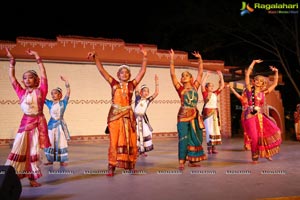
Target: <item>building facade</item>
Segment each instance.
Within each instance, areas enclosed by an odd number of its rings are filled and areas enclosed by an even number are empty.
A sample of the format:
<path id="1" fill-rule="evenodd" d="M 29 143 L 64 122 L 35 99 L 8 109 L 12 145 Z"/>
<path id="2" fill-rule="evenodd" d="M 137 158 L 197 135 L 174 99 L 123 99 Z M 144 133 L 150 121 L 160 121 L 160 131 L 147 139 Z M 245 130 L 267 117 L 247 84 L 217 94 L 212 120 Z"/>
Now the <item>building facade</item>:
<path id="1" fill-rule="evenodd" d="M 6 46 L 10 49 L 16 60 L 16 77 L 20 82 L 23 73 L 29 69 L 39 70 L 36 61 L 24 53 L 28 49 L 32 49 L 38 52 L 43 61 L 47 72 L 49 89 L 47 98 L 51 98 L 50 91 L 56 87 L 61 87 L 65 93 L 64 83 L 60 80 L 59 75 L 66 76 L 70 83 L 71 91 L 69 103 L 64 117 L 71 132 L 71 141 L 94 141 L 107 138 L 105 132 L 107 116 L 111 101 L 111 88 L 98 71 L 94 62 L 87 59 L 88 52 L 96 50 L 105 68 L 110 74 L 115 75 L 119 66 L 125 64 L 130 66 L 133 78 L 138 73 L 142 62 L 142 55 L 138 44 L 129 44 L 119 39 L 92 38 L 73 36 L 59 36 L 54 40 L 20 37 L 15 42 L 7 41 L 0 41 L 0 144 L 10 144 L 15 136 L 22 114 L 17 97 L 9 81 L 8 72 L 9 63 L 5 50 Z M 169 50 L 157 49 L 156 45 L 143 44 L 148 53 L 148 61 L 147 70 L 141 84 L 147 84 L 152 94 L 155 88 L 154 77 L 156 73 L 159 77 L 160 93 L 150 106 L 147 112 L 154 130 L 154 137 L 172 137 L 177 135 L 176 125 L 177 121 L 177 115 L 180 105 L 180 100 L 171 82 L 169 65 L 170 61 Z M 222 135 L 228 138 L 232 137 L 232 120 L 231 97 L 229 88 L 225 87 L 218 99 L 219 104 Z M 267 113 L 274 119 L 281 129 L 284 137 L 284 122 L 282 102 L 279 92 L 275 91 L 267 97 Z M 198 64 L 197 59 L 189 59 L 188 52 L 175 50 L 175 68 L 178 79 L 183 71 L 188 70 L 196 77 Z M 226 73 L 226 68 L 223 61 L 215 60 L 208 60 L 204 60 L 204 74 L 207 70 L 212 72 L 208 81 L 213 82 L 216 87 L 218 84 L 218 77 L 216 70 Z M 202 94 L 198 106 L 201 112 L 203 105 Z M 49 114 L 46 106 L 44 112 L 48 120 Z"/>

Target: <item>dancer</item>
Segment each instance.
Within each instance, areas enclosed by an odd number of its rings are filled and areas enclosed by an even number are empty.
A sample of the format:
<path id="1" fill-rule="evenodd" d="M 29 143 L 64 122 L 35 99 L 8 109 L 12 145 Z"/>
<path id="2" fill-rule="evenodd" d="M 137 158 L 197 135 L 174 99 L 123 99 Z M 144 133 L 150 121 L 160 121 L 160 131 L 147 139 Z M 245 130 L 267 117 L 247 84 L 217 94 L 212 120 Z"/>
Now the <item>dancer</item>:
<path id="1" fill-rule="evenodd" d="M 181 78 L 180 83 L 176 78 L 174 62 L 174 52 L 172 48 L 170 51 L 170 73 L 173 84 L 180 98 L 181 102 L 181 106 L 178 113 L 177 118 L 178 145 L 179 170 L 184 170 L 185 162 L 188 161 L 188 167 L 200 167 L 200 164 L 196 163 L 206 159 L 207 159 L 202 147 L 203 137 L 203 133 L 202 129 L 204 128 L 202 119 L 197 108 L 198 98 L 198 89 L 202 78 L 203 70 L 203 61 L 201 56 L 198 52 L 194 51 L 193 54 L 199 61 L 198 72 L 195 82 L 190 72 L 186 71 L 181 74 Z"/>
<path id="2" fill-rule="evenodd" d="M 64 76 L 60 76 L 61 80 L 65 82 L 66 93 L 63 99 L 62 89 L 58 87 L 51 91 L 52 100 L 46 99 L 45 102 L 49 110 L 51 118 L 48 123 L 48 132 L 51 144 L 51 147 L 44 149 L 44 151 L 48 161 L 45 165 L 51 165 L 55 162 L 60 162 L 60 166 L 67 166 L 68 156 L 68 140 L 70 140 L 70 134 L 66 123 L 64 119 L 64 115 L 69 99 L 71 90 L 70 89 L 70 85 L 68 81 Z"/>
<path id="3" fill-rule="evenodd" d="M 155 90 L 154 94 L 149 97 L 149 87 L 144 84 L 145 85 L 142 85 L 140 89 L 136 88 L 135 96 L 136 94 L 135 102 L 135 106 L 134 111 L 137 123 L 137 142 L 139 154 L 144 157 L 148 157 L 147 156 L 146 152 L 152 151 L 153 149 L 152 134 L 153 130 L 150 124 L 148 117 L 146 113 L 147 109 L 152 101 L 158 96 L 159 92 L 159 86 L 158 77 L 159 76 L 155 75 Z"/>
<path id="4" fill-rule="evenodd" d="M 251 148 L 250 138 L 249 137 L 245 130 L 244 125 L 244 118 L 245 110 L 247 110 L 248 105 L 248 101 L 247 96 L 244 88 L 241 96 L 230 84 L 228 85 L 231 90 L 236 97 L 240 100 L 242 107 L 241 119 L 241 123 L 243 128 L 244 142 L 244 149 L 246 150 L 250 150 Z"/>
<path id="5" fill-rule="evenodd" d="M 279 153 L 280 145 L 282 140 L 281 137 L 281 132 L 278 126 L 270 119 L 263 113 L 263 108 L 265 101 L 265 95 L 273 91 L 277 85 L 278 81 L 278 71 L 276 67 L 270 66 L 270 68 L 275 74 L 273 83 L 268 87 L 265 77 L 259 75 L 255 76 L 251 84 L 250 81 L 250 75 L 252 71 L 255 64 L 263 62 L 263 61 L 259 59 L 257 60 L 253 60 L 245 74 L 246 92 L 248 100 L 248 106 L 245 112 L 244 125 L 246 132 L 248 133 L 251 140 L 251 146 L 252 160 L 255 165 L 258 161 L 259 157 L 266 158 L 271 161 L 273 155 Z"/>
<path id="6" fill-rule="evenodd" d="M 40 57 L 37 52 L 29 49 L 25 52 L 29 55 L 34 56 L 39 67 L 40 73 L 40 78 L 35 70 L 28 70 L 23 74 L 22 81 L 25 87 L 23 88 L 16 78 L 15 75 L 15 65 L 16 61 L 8 48 L 6 48 L 7 56 L 10 60 L 9 75 L 10 81 L 20 101 L 20 105 L 23 112 L 23 116 L 10 153 L 5 164 L 13 166 L 15 169 L 16 173 L 20 179 L 27 177 L 29 180 L 30 186 L 35 187 L 42 186 L 36 180 L 42 176 L 41 171 L 39 167 L 40 163 L 40 154 L 39 150 L 49 147 L 50 143 L 48 135 L 47 124 L 43 111 L 44 102 L 48 91 L 48 87 L 46 71 L 41 58 Z"/>
<path id="7" fill-rule="evenodd" d="M 218 107 L 217 96 L 220 94 L 224 87 L 224 81 L 223 76 L 221 71 L 217 71 L 219 78 L 219 85 L 218 89 L 214 90 L 214 84 L 210 82 L 206 82 L 208 77 L 209 77 L 210 72 L 207 72 L 204 77 L 202 81 L 202 88 L 201 86 L 204 103 L 202 113 L 205 127 L 206 135 L 207 148 L 208 154 L 217 154 L 216 145 L 218 145 L 222 144 L 221 132 L 220 131 L 219 111 Z"/>
<path id="8" fill-rule="evenodd" d="M 296 109 L 296 111 L 294 113 L 294 122 L 295 128 L 296 140 L 300 141 L 300 104 L 297 104 Z"/>
<path id="9" fill-rule="evenodd" d="M 134 170 L 137 158 L 137 144 L 136 125 L 136 121 L 133 110 L 131 106 L 132 96 L 135 89 L 142 79 L 146 71 L 147 57 L 147 53 L 141 44 L 140 48 L 143 55 L 142 67 L 136 77 L 130 81 L 131 73 L 129 66 L 125 65 L 121 65 L 118 70 L 117 75 L 119 81 L 112 77 L 104 68 L 99 57 L 96 52 L 88 52 L 88 58 L 92 58 L 95 62 L 98 69 L 100 73 L 109 84 L 110 84 L 112 92 L 112 104 L 108 116 L 108 124 L 110 141 L 108 155 L 108 171 L 107 176 L 114 176 L 115 171 L 116 167 L 123 168 L 129 170 Z"/>

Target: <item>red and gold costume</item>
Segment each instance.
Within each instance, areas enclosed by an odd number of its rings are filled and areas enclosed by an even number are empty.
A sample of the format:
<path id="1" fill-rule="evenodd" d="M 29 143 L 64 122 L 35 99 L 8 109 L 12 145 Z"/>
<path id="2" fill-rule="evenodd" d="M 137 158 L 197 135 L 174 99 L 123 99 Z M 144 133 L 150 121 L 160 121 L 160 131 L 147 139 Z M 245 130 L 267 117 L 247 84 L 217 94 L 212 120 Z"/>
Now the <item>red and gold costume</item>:
<path id="1" fill-rule="evenodd" d="M 113 167 L 113 168 L 117 167 L 127 169 L 134 169 L 137 158 L 137 143 L 136 126 L 136 122 L 132 107 L 131 106 L 132 97 L 136 84 L 135 80 L 130 81 L 126 83 L 121 83 L 117 81 L 111 77 L 109 81 L 112 89 L 112 104 L 109 112 L 107 121 L 110 134 L 110 141 L 108 154 L 109 166 Z"/>

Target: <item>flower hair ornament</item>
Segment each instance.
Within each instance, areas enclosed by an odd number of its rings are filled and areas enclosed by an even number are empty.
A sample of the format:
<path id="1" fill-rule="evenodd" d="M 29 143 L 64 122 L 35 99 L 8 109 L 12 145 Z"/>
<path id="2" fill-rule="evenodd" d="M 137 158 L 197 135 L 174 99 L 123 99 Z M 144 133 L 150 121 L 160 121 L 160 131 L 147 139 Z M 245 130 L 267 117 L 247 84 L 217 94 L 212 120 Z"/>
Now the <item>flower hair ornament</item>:
<path id="1" fill-rule="evenodd" d="M 62 94 L 62 89 L 59 87 L 55 88 L 55 90 L 56 90 L 60 93 Z"/>
<path id="2" fill-rule="evenodd" d="M 129 71 L 130 71 L 130 67 L 128 65 L 124 65 L 124 64 L 120 66 L 119 65 L 118 71 L 124 68 L 125 68 Z"/>
<path id="3" fill-rule="evenodd" d="M 145 89 L 143 88 L 147 88 L 149 87 L 145 84 L 141 85 L 140 91 L 141 90 Z"/>
<path id="4" fill-rule="evenodd" d="M 34 70 L 29 70 L 27 71 L 23 74 L 28 73 L 30 73 L 36 77 L 38 77 L 38 75 L 36 71 Z"/>
<path id="5" fill-rule="evenodd" d="M 130 79 L 131 75 L 130 67 L 127 65 L 122 65 L 118 67 L 117 75 L 119 79 L 121 77 L 119 77 L 122 70 L 122 69 L 126 69 L 129 74 L 129 78 L 127 79 Z"/>
<path id="6" fill-rule="evenodd" d="M 36 71 L 34 70 L 29 70 L 23 73 L 23 78 L 24 80 L 24 75 L 28 73 L 29 73 L 34 77 L 35 81 L 35 85 L 33 86 L 38 87 L 40 83 L 40 79 Z M 24 83 L 23 80 L 22 82 Z"/>

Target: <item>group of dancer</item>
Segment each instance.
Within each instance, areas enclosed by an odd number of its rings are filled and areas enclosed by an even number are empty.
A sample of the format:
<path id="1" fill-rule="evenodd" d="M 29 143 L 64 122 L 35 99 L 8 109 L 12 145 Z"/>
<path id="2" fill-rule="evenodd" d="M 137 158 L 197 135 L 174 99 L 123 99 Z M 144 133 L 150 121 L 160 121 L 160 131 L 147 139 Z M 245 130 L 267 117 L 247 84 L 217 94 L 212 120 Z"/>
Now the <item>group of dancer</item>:
<path id="1" fill-rule="evenodd" d="M 45 165 L 51 165 L 55 162 L 60 162 L 60 166 L 66 166 L 68 158 L 68 141 L 70 137 L 69 131 L 63 117 L 67 106 L 70 94 L 70 85 L 65 77 L 60 76 L 65 85 L 67 91 L 64 98 L 61 88 L 57 87 L 51 91 L 52 100 L 47 100 L 48 85 L 46 71 L 42 61 L 37 52 L 28 49 L 27 54 L 34 56 L 40 69 L 40 78 L 35 70 L 26 71 L 23 76 L 24 89 L 15 77 L 15 60 L 8 48 L 6 48 L 7 54 L 10 61 L 9 74 L 11 83 L 19 98 L 21 107 L 24 114 L 11 151 L 5 165 L 12 165 L 20 178 L 28 177 L 31 187 L 37 187 L 42 185 L 35 180 L 42 176 L 39 166 L 40 156 L 39 150 L 43 149 L 48 161 Z M 117 72 L 117 79 L 107 72 L 103 66 L 97 52 L 93 51 L 88 53 L 88 58 L 94 61 L 100 73 L 109 84 L 111 88 L 111 97 L 112 103 L 107 118 L 107 125 L 109 132 L 108 165 L 107 176 L 114 176 L 116 168 L 121 168 L 134 171 L 138 156 L 147 157 L 146 152 L 153 150 L 152 135 L 153 130 L 148 119 L 146 112 L 150 104 L 159 94 L 159 78 L 155 74 L 155 92 L 150 96 L 150 88 L 144 84 L 139 86 L 146 72 L 147 64 L 147 53 L 141 44 L 140 49 L 143 56 L 141 67 L 135 78 L 131 79 L 131 72 L 129 66 L 121 65 Z M 203 78 L 203 61 L 201 55 L 196 51 L 192 53 L 198 60 L 198 73 L 195 79 L 189 71 L 182 72 L 179 82 L 175 74 L 174 51 L 170 49 L 170 73 L 173 85 L 180 99 L 181 104 L 177 116 L 178 148 L 178 170 L 184 170 L 187 161 L 189 167 L 200 167 L 199 162 L 207 159 L 202 143 L 204 129 L 206 133 L 207 154 L 218 154 L 216 146 L 222 144 L 219 113 L 217 98 L 225 86 L 222 71 L 217 71 L 219 78 L 219 85 L 216 90 L 213 83 L 207 81 L 210 74 L 208 71 Z M 245 75 L 246 88 L 243 94 L 243 126 L 251 144 L 252 160 L 255 164 L 260 156 L 271 160 L 273 155 L 279 152 L 281 137 L 280 128 L 263 113 L 264 95 L 271 92 L 277 86 L 278 76 L 278 71 L 274 66 L 270 69 L 275 72 L 275 80 L 271 86 L 267 87 L 264 76 L 256 76 L 251 83 L 250 75 L 255 64 L 262 60 L 254 60 L 251 64 Z M 199 90 L 200 85 L 204 103 L 202 112 L 198 111 Z M 44 103 L 49 109 L 51 118 L 47 124 L 43 111 Z M 132 97 L 135 92 L 135 98 L 134 109 L 132 105 Z"/>
<path id="2" fill-rule="evenodd" d="M 29 49 L 25 52 L 29 55 L 34 56 L 39 67 L 40 75 L 34 70 L 29 70 L 23 73 L 22 82 L 24 86 L 23 88 L 15 76 L 15 67 L 16 61 L 9 49 L 6 47 L 7 56 L 9 59 L 10 64 L 9 69 L 9 75 L 10 81 L 19 99 L 23 115 L 21 122 L 14 141 L 12 149 L 5 164 L 13 166 L 19 179 L 27 177 L 31 186 L 34 187 L 38 187 L 42 185 L 35 180 L 43 176 L 39 167 L 41 160 L 42 152 L 39 151 L 43 149 L 47 159 L 47 163 L 44 165 L 50 165 L 54 162 L 60 162 L 60 166 L 66 166 L 68 158 L 68 144 L 67 142 L 70 138 L 70 134 L 63 117 L 67 106 L 70 94 L 70 85 L 66 77 L 60 76 L 61 80 L 64 81 L 65 85 L 67 91 L 64 98 L 63 97 L 62 89 L 58 87 L 51 90 L 52 99 L 50 100 L 46 98 L 48 91 L 48 81 L 46 71 L 42 60 L 36 51 L 34 51 Z M 50 118 L 49 122 L 47 123 L 43 110 L 45 104 L 49 108 Z"/>
<path id="3" fill-rule="evenodd" d="M 118 80 L 115 80 L 104 68 L 96 52 L 89 52 L 87 57 L 94 60 L 100 73 L 110 85 L 112 90 L 112 104 L 108 116 L 108 126 L 110 134 L 110 141 L 108 157 L 108 176 L 113 176 L 117 167 L 134 171 L 137 158 L 138 151 L 145 156 L 144 152 L 153 150 L 152 137 L 152 130 L 146 112 L 150 102 L 158 95 L 158 82 L 156 82 L 156 91 L 151 97 L 147 98 L 149 88 L 148 87 L 145 95 L 141 90 L 140 95 L 144 94 L 144 97 L 137 95 L 134 111 L 131 106 L 131 101 L 134 89 L 138 95 L 137 87 L 146 72 L 147 58 L 147 53 L 141 45 L 141 51 L 143 55 L 142 67 L 136 77 L 130 80 L 131 74 L 128 66 L 121 65 L 117 73 Z M 196 51 L 192 53 L 199 61 L 197 78 L 195 80 L 190 72 L 184 71 L 181 75 L 180 82 L 176 77 L 174 61 L 174 52 L 172 48 L 169 53 L 170 55 L 170 73 L 173 85 L 180 99 L 181 105 L 178 112 L 177 119 L 178 147 L 178 154 L 179 170 L 184 170 L 186 161 L 189 167 L 199 167 L 199 161 L 208 159 L 202 146 L 203 140 L 203 130 L 205 129 L 206 134 L 207 154 L 217 154 L 216 146 L 222 144 L 219 113 L 217 98 L 225 86 L 223 76 L 221 71 L 217 71 L 219 78 L 219 87 L 215 89 L 213 83 L 207 81 L 210 74 L 208 71 L 203 78 L 203 61 L 201 55 Z M 245 74 L 245 80 L 246 86 L 243 101 L 243 112 L 242 121 L 249 148 L 252 153 L 252 159 L 253 163 L 257 163 L 259 157 L 265 158 L 271 161 L 273 155 L 279 153 L 280 145 L 282 141 L 280 128 L 263 112 L 263 108 L 265 100 L 265 95 L 273 91 L 278 83 L 278 69 L 272 66 L 269 68 L 275 72 L 275 78 L 273 84 L 268 87 L 265 77 L 258 75 L 251 81 L 250 77 L 255 64 L 263 61 L 254 59 Z M 199 97 L 198 90 L 200 86 L 204 102 L 202 113 L 200 113 L 197 106 Z M 137 147 L 135 142 L 139 136 Z"/>

